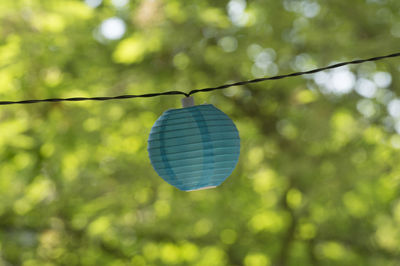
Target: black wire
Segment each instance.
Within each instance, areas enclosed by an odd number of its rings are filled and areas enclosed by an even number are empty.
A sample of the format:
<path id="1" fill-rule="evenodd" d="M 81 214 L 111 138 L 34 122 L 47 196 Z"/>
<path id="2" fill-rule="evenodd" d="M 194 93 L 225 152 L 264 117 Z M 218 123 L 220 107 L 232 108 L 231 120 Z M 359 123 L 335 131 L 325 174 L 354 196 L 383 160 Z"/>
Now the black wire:
<path id="1" fill-rule="evenodd" d="M 190 95 L 200 92 L 206 92 L 210 91 L 223 89 L 231 87 L 236 86 L 244 85 L 254 83 L 270 80 L 276 80 L 291 77 L 315 73 L 347 65 L 354 64 L 359 64 L 372 61 L 376 61 L 381 60 L 387 58 L 398 57 L 400 56 L 400 52 L 395 53 L 383 56 L 374 57 L 367 59 L 356 60 L 345 62 L 335 64 L 324 67 L 311 70 L 307 71 L 290 73 L 291 74 L 279 75 L 275 76 L 266 78 L 261 78 L 245 81 L 238 82 L 215 87 L 201 89 L 193 90 L 188 93 Z"/>
<path id="2" fill-rule="evenodd" d="M 276 80 L 291 77 L 303 75 L 311 74 L 348 65 L 361 64 L 367 62 L 376 61 L 388 58 L 398 57 L 400 56 L 400 52 L 395 53 L 383 56 L 379 56 L 366 59 L 362 59 L 344 62 L 331 65 L 324 67 L 302 72 L 296 72 L 288 74 L 275 76 L 266 78 L 261 78 L 222 85 L 217 87 L 212 87 L 200 89 L 192 90 L 188 93 L 180 91 L 170 91 L 158 93 L 154 93 L 138 95 L 123 95 L 111 97 L 84 97 L 62 98 L 54 98 L 35 100 L 11 101 L 0 101 L 0 105 L 23 104 L 28 104 L 44 102 L 50 102 L 73 101 L 103 101 L 120 99 L 141 98 L 154 97 L 166 95 L 183 95 L 187 97 L 196 93 L 201 92 L 207 92 L 217 90 L 225 89 L 230 87 L 244 85 L 248 84 L 261 82 L 269 80 Z"/>
<path id="3" fill-rule="evenodd" d="M 103 101 L 120 99 L 141 98 L 153 97 L 165 95 L 185 95 L 186 97 L 190 97 L 187 93 L 180 91 L 167 91 L 169 92 L 155 93 L 146 94 L 138 95 L 124 95 L 109 97 L 84 97 L 62 98 L 54 98 L 35 100 L 12 101 L 0 101 L 0 105 L 22 104 L 28 104 L 44 102 L 51 102 L 72 101 Z"/>

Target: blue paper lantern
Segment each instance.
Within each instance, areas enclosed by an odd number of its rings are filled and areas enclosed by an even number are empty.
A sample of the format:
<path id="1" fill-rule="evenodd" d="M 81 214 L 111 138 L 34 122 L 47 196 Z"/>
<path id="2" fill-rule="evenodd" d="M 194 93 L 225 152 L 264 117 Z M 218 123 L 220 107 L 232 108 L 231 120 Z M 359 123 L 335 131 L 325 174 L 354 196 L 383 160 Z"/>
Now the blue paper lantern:
<path id="1" fill-rule="evenodd" d="M 148 151 L 151 162 L 156 172 L 168 183 L 184 191 L 190 191 L 216 187 L 219 185 L 230 175 L 237 164 L 240 152 L 240 140 L 238 132 L 235 125 L 229 117 L 221 111 L 212 105 L 206 104 L 186 107 L 184 102 L 184 108 L 167 110 L 162 115 L 155 123 L 152 127 L 148 141 Z M 184 99 L 191 100 L 190 98 Z"/>

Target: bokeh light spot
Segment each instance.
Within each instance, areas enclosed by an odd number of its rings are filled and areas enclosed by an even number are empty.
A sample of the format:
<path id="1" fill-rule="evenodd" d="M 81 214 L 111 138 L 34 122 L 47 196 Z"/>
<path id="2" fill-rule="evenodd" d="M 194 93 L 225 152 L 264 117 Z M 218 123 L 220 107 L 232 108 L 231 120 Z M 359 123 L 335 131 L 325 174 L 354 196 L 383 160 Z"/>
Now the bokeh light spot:
<path id="1" fill-rule="evenodd" d="M 393 117 L 400 117 L 400 99 L 395 99 L 391 101 L 390 101 L 387 107 L 389 114 Z"/>
<path id="2" fill-rule="evenodd" d="M 111 1 L 114 6 L 118 8 L 121 8 L 126 6 L 129 2 L 129 0 L 113 0 Z"/>
<path id="3" fill-rule="evenodd" d="M 103 21 L 101 24 L 100 29 L 101 34 L 106 38 L 110 40 L 116 40 L 120 39 L 124 35 L 126 30 L 126 26 L 125 22 L 121 19 L 117 17 L 113 17 Z"/>
<path id="4" fill-rule="evenodd" d="M 91 7 L 94 8 L 98 7 L 102 2 L 102 0 L 85 0 L 85 4 L 86 4 Z"/>
<path id="5" fill-rule="evenodd" d="M 384 88 L 388 87 L 391 83 L 392 82 L 392 78 L 390 74 L 386 72 L 378 72 L 374 74 L 373 79 L 375 83 L 378 87 Z"/>
<path id="6" fill-rule="evenodd" d="M 367 79 L 363 78 L 362 78 L 358 80 L 355 87 L 356 92 L 362 96 L 367 98 L 371 98 L 374 97 L 377 91 L 377 87 L 376 87 L 375 83 Z"/>

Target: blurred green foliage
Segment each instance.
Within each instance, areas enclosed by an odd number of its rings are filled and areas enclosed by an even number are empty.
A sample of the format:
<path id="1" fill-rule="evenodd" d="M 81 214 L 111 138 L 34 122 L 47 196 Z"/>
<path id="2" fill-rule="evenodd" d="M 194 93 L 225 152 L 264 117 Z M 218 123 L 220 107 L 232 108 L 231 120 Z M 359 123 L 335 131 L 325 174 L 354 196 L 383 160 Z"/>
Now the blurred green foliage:
<path id="1" fill-rule="evenodd" d="M 256 84 L 209 93 L 196 94 L 196 103 L 212 103 L 229 115 L 237 124 L 242 140 L 241 156 L 236 170 L 222 186 L 212 190 L 184 193 L 165 183 L 152 169 L 146 151 L 147 137 L 154 122 L 164 110 L 181 106 L 179 96 L 104 102 L 56 103 L 0 107 L 0 265 L 199 265 L 292 266 L 311 265 L 400 265 L 400 141 L 399 60 L 389 60 L 330 71 L 314 75 Z M 0 100 L 80 96 L 107 96 L 177 90 L 185 91 L 237 81 L 307 69 L 343 60 L 368 57 L 395 52 L 400 38 L 400 0 L 311 0 L 255 1 L 111 0 L 0 0 Z"/>

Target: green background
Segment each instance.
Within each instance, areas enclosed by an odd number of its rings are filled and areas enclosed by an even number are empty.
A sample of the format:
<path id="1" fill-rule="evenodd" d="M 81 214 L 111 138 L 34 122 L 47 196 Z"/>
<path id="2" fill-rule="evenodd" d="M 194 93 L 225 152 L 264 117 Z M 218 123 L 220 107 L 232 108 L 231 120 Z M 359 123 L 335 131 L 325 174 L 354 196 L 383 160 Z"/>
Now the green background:
<path id="1" fill-rule="evenodd" d="M 180 96 L 100 102 L 52 103 L 0 106 L 0 265 L 215 265 L 276 266 L 327 265 L 400 265 L 400 104 L 398 100 L 400 59 L 389 59 L 312 75 L 266 82 L 195 95 L 195 102 L 213 104 L 230 116 L 239 129 L 241 140 L 241 157 L 233 173 L 219 188 L 189 193 L 180 191 L 164 182 L 152 169 L 147 153 L 147 137 L 154 122 L 165 110 L 180 107 Z M 87 1 L 59 0 L 0 0 L 0 100 L 15 100 L 66 97 L 114 96 L 180 90 L 184 91 L 320 67 L 339 61 L 370 57 L 398 51 L 400 38 L 400 0 L 309 0 L 207 1 L 149 0 L 124 2 L 120 0 Z M 122 35 L 110 40 L 104 23 L 110 18 L 120 18 L 126 27 Z"/>

